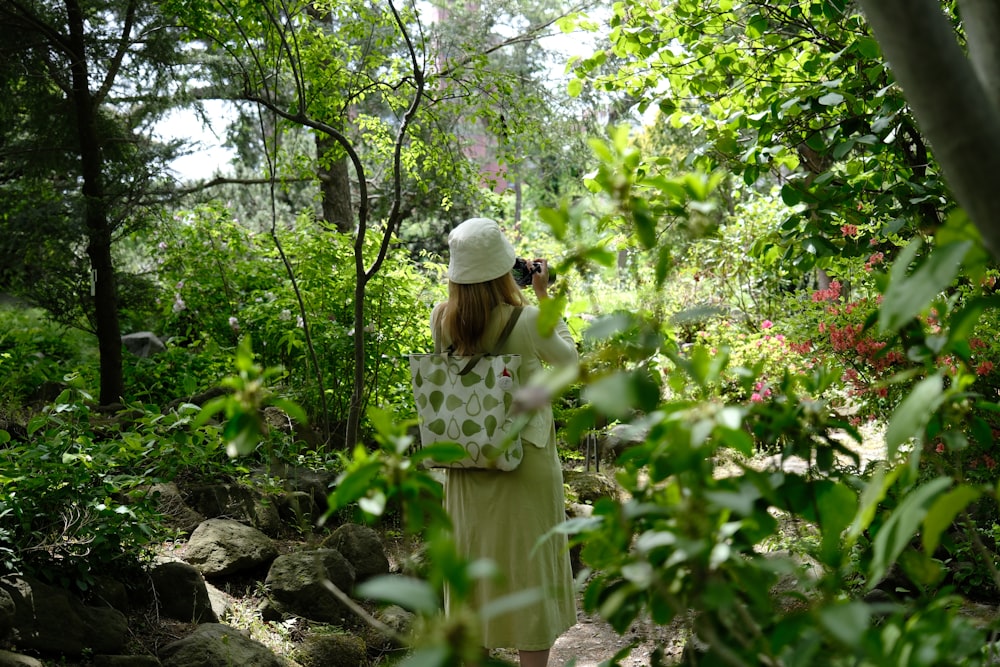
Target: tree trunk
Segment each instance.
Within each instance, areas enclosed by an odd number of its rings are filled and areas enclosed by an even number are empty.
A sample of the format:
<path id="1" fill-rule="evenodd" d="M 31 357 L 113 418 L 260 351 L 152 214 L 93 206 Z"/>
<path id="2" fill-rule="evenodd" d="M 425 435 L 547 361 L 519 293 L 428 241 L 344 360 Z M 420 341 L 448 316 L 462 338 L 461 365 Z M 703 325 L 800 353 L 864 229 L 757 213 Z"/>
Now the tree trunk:
<path id="1" fill-rule="evenodd" d="M 103 183 L 101 144 L 96 121 L 96 105 L 90 88 L 83 15 L 78 0 L 66 0 L 70 31 L 70 48 L 74 56 L 71 68 L 73 103 L 77 126 L 85 219 L 88 236 L 87 252 L 91 262 L 95 321 L 100 355 L 100 403 L 105 405 L 120 401 L 124 393 L 122 366 L 121 332 L 118 313 L 117 292 L 111 252 L 112 233 Z"/>
<path id="2" fill-rule="evenodd" d="M 315 141 L 318 159 L 317 171 L 320 183 L 323 218 L 329 226 L 344 234 L 350 234 L 354 232 L 355 223 L 351 201 L 351 190 L 348 162 L 346 154 L 331 162 L 324 156 L 331 151 L 343 152 L 334 138 L 322 133 L 317 133 Z"/>
<path id="3" fill-rule="evenodd" d="M 996 197 L 996 176 L 1000 171 L 1000 109 L 992 102 L 998 95 L 988 87 L 998 82 L 995 62 L 991 73 L 986 71 L 987 64 L 979 56 L 975 68 L 963 52 L 951 23 L 937 0 L 861 0 L 861 4 L 895 76 L 915 114 L 922 134 L 926 137 L 955 197 L 982 234 L 985 245 L 995 258 L 1000 258 L 1000 198 Z M 964 22 L 984 20 L 993 25 L 1000 25 L 995 1 L 962 3 Z M 970 39 L 998 40 L 995 31 L 985 35 L 979 30 L 968 33 Z M 992 53 L 982 45 L 970 43 L 969 50 L 972 54 Z"/>

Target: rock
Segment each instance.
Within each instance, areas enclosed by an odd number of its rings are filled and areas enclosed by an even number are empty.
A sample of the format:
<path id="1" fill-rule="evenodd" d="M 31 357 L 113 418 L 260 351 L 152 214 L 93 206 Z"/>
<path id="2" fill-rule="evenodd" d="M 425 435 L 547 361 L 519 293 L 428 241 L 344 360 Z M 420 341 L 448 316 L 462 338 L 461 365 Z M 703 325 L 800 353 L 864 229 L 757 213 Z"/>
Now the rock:
<path id="1" fill-rule="evenodd" d="M 376 620 L 388 627 L 391 633 L 366 624 L 363 631 L 365 641 L 369 649 L 381 652 L 403 649 L 405 645 L 405 638 L 409 636 L 415 617 L 413 613 L 396 605 L 390 605 L 375 612 L 374 616 Z"/>
<path id="2" fill-rule="evenodd" d="M 271 463 L 262 473 L 282 480 L 286 492 L 274 499 L 279 514 L 285 522 L 298 526 L 314 525 L 318 519 L 327 509 L 330 488 L 336 477 L 333 473 L 316 471 L 300 466 L 292 466 L 281 463 Z"/>
<path id="3" fill-rule="evenodd" d="M 129 601 L 127 588 L 121 580 L 105 576 L 96 576 L 90 590 L 88 599 L 96 604 L 102 604 L 127 614 L 129 610 Z"/>
<path id="4" fill-rule="evenodd" d="M 201 515 L 212 518 L 223 517 L 236 520 L 253 527 L 269 535 L 275 536 L 280 534 L 282 526 L 278 512 L 273 502 L 264 502 L 258 493 L 244 486 L 233 484 L 210 484 L 190 487 L 185 496 L 188 505 Z"/>
<path id="5" fill-rule="evenodd" d="M 185 553 L 185 560 L 207 577 L 226 575 L 257 569 L 270 563 L 277 555 L 277 549 L 272 539 L 259 530 L 236 521 L 227 519 L 210 519 L 201 523 L 190 536 Z"/>
<path id="6" fill-rule="evenodd" d="M 4 640 L 12 633 L 15 613 L 15 605 L 13 597 L 6 589 L 0 588 L 0 643 Z"/>
<path id="7" fill-rule="evenodd" d="M 39 650 L 71 656 L 79 656 L 86 652 L 113 654 L 119 653 L 124 644 L 127 631 L 126 617 L 120 612 L 111 608 L 86 606 L 66 590 L 47 585 L 28 577 L 9 577 L 0 580 L 0 589 L 5 590 L 14 604 L 12 641 L 18 649 Z"/>
<path id="8" fill-rule="evenodd" d="M 592 504 L 601 498 L 606 497 L 614 499 L 620 499 L 620 490 L 616 482 L 605 473 L 573 470 L 564 470 L 563 475 L 564 482 L 569 486 L 570 490 L 576 497 L 578 503 Z"/>
<path id="9" fill-rule="evenodd" d="M 185 622 L 201 623 L 218 621 L 218 617 L 213 609 L 204 578 L 196 568 L 182 561 L 168 560 L 153 565 L 149 575 L 159 613 L 166 617 Z"/>
<path id="10" fill-rule="evenodd" d="M 129 352 L 138 357 L 143 358 L 147 358 L 165 350 L 165 344 L 152 332 L 145 331 L 126 334 L 121 336 L 121 340 L 123 345 Z"/>
<path id="11" fill-rule="evenodd" d="M 4 650 L 0 650 L 0 667 L 44 667 L 42 662 L 32 657 L 11 652 Z"/>
<path id="12" fill-rule="evenodd" d="M 159 659 L 154 656 L 111 655 L 100 655 L 93 658 L 93 667 L 161 667 L 161 663 Z"/>
<path id="13" fill-rule="evenodd" d="M 184 500 L 178 487 L 174 482 L 152 485 L 146 491 L 156 502 L 156 508 L 164 517 L 166 526 L 190 534 L 199 524 L 205 520 L 205 516 L 191 509 Z"/>
<path id="14" fill-rule="evenodd" d="M 340 526 L 322 543 L 322 547 L 336 549 L 351 563 L 355 570 L 356 582 L 359 583 L 375 576 L 389 574 L 389 562 L 385 552 L 383 544 L 376 531 L 367 526 L 348 523 Z"/>
<path id="15" fill-rule="evenodd" d="M 206 583 L 206 589 L 208 594 L 211 607 L 217 618 L 221 619 L 225 617 L 232 605 L 232 598 L 223 591 L 216 587 Z"/>
<path id="16" fill-rule="evenodd" d="M 365 643 L 361 638 L 349 635 L 336 633 L 312 633 L 307 636 L 293 654 L 293 659 L 303 667 L 361 667 L 368 664 L 367 651 Z"/>
<path id="17" fill-rule="evenodd" d="M 598 449 L 605 458 L 616 458 L 621 452 L 629 447 L 645 442 L 649 431 L 648 427 L 625 423 L 614 425 L 599 438 Z"/>
<path id="18" fill-rule="evenodd" d="M 191 635 L 169 644 L 160 649 L 159 654 L 163 667 L 211 667 L 233 665 L 241 667 L 284 667 L 284 663 L 264 645 L 249 638 L 232 627 L 223 624 L 207 623 L 199 626 Z"/>
<path id="19" fill-rule="evenodd" d="M 349 595 L 355 584 L 355 572 L 352 566 L 340 552 L 333 549 L 321 549 L 282 555 L 275 559 L 265 580 L 270 601 L 276 610 L 283 614 L 298 615 L 317 622 L 335 624 L 340 622 L 348 612 L 347 608 L 327 586 L 326 581 L 331 582 L 344 593 Z"/>

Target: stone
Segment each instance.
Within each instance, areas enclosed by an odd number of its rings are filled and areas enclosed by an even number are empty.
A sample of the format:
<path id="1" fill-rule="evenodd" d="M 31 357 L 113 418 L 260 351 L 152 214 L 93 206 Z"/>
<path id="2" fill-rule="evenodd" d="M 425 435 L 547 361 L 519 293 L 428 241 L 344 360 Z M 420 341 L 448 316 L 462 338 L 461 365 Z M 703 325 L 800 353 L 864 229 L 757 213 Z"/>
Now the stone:
<path id="1" fill-rule="evenodd" d="M 235 484 L 208 484 L 192 486 L 186 489 L 185 499 L 189 507 L 203 516 L 211 518 L 225 517 L 253 527 L 271 536 L 276 536 L 281 533 L 282 525 L 276 505 L 272 502 L 263 500 L 260 494 L 244 486 Z"/>
<path id="2" fill-rule="evenodd" d="M 234 520 L 226 519 L 208 519 L 200 524 L 190 536 L 185 553 L 185 560 L 207 577 L 228 575 L 257 569 L 267 565 L 277 556 L 277 549 L 273 540 L 257 529 Z"/>
<path id="3" fill-rule="evenodd" d="M 161 663 L 159 659 L 154 656 L 144 655 L 98 655 L 93 658 L 93 667 L 161 667 Z"/>
<path id="4" fill-rule="evenodd" d="M 375 576 L 389 574 L 390 565 L 381 540 L 377 532 L 370 527 L 351 523 L 340 525 L 322 544 L 322 547 L 336 549 L 351 563 L 355 571 L 356 581 L 360 583 Z"/>
<path id="5" fill-rule="evenodd" d="M 232 598 L 222 590 L 210 584 L 206 583 L 206 587 L 208 594 L 211 607 L 216 617 L 220 619 L 224 618 L 231 608 L 232 604 Z"/>
<path id="6" fill-rule="evenodd" d="M 12 596 L 6 589 L 0 588 L 0 641 L 4 640 L 12 633 L 15 613 L 15 604 Z"/>
<path id="7" fill-rule="evenodd" d="M 361 667 L 368 663 L 367 649 L 364 641 L 360 637 L 337 633 L 309 633 L 295 651 L 292 656 L 297 663 L 303 667 Z"/>
<path id="8" fill-rule="evenodd" d="M 145 492 L 156 501 L 156 510 L 163 515 L 166 526 L 185 533 L 191 533 L 206 517 L 190 508 L 185 501 L 176 483 L 170 482 L 151 485 Z"/>
<path id="9" fill-rule="evenodd" d="M 375 611 L 374 618 L 388 629 L 366 624 L 363 630 L 363 635 L 366 643 L 370 649 L 380 652 L 384 652 L 403 649 L 415 621 L 415 614 L 397 605 L 390 605 Z"/>
<path id="10" fill-rule="evenodd" d="M 14 605 L 12 641 L 18 649 L 42 651 L 76 657 L 87 651 L 110 654 L 119 653 L 125 642 L 127 627 L 126 617 L 119 611 L 106 607 L 93 607 L 85 605 L 68 591 L 42 583 L 29 577 L 8 577 L 0 580 L 0 589 L 6 591 Z"/>
<path id="11" fill-rule="evenodd" d="M 32 657 L 4 650 L 0 650 L 0 667 L 44 667 L 42 662 Z"/>
<path id="12" fill-rule="evenodd" d="M 332 549 L 320 549 L 312 551 L 305 551 L 282 555 L 274 560 L 265 580 L 271 602 L 275 609 L 282 614 L 297 615 L 317 622 L 336 624 L 343 620 L 348 612 L 348 608 L 327 585 L 331 583 L 349 596 L 355 584 L 355 569 L 339 551 Z"/>
<path id="13" fill-rule="evenodd" d="M 155 563 L 149 572 L 149 576 L 160 615 L 184 622 L 218 622 L 218 617 L 214 611 L 204 578 L 200 572 L 190 564 L 176 560 L 166 560 Z"/>
<path id="14" fill-rule="evenodd" d="M 570 490 L 576 497 L 576 501 L 580 503 L 591 504 L 604 497 L 615 499 L 620 499 L 620 489 L 616 482 L 606 474 L 599 472 L 572 470 L 563 470 L 563 481 L 569 486 Z"/>
<path id="15" fill-rule="evenodd" d="M 143 358 L 147 358 L 165 350 L 166 346 L 153 332 L 146 331 L 122 335 L 121 340 L 123 345 L 129 352 L 138 357 Z"/>
<path id="16" fill-rule="evenodd" d="M 198 626 L 192 634 L 162 647 L 158 653 L 163 667 L 210 667 L 232 665 L 243 667 L 284 667 L 284 663 L 265 646 L 229 626 L 215 623 L 207 623 Z"/>

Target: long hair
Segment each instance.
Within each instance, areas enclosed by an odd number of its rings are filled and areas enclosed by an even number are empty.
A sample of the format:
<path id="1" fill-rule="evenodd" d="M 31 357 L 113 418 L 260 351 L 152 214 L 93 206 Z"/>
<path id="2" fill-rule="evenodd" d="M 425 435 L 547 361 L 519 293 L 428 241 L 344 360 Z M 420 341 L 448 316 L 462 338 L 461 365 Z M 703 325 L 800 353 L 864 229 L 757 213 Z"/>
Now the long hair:
<path id="1" fill-rule="evenodd" d="M 487 282 L 468 284 L 460 284 L 449 281 L 449 298 L 444 307 L 442 328 L 451 340 L 458 355 L 468 355 L 480 352 L 489 316 L 494 309 L 502 303 L 520 307 L 526 303 L 521 291 L 510 273 L 506 273 L 498 278 Z"/>

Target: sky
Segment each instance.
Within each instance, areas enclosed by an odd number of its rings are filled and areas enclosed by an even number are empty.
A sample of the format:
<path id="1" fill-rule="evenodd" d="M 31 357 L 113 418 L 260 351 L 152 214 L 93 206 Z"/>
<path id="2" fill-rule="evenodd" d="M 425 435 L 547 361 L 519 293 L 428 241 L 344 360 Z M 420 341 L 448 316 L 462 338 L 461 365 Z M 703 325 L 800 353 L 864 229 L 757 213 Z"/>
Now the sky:
<path id="1" fill-rule="evenodd" d="M 177 177 L 183 180 L 200 180 L 212 178 L 217 173 L 226 173 L 231 170 L 230 161 L 235 153 L 222 145 L 225 140 L 226 126 L 232 113 L 227 102 L 211 100 L 203 102 L 206 112 L 211 120 L 210 126 L 206 127 L 201 117 L 192 110 L 186 109 L 176 109 L 157 125 L 156 132 L 163 140 L 182 139 L 194 142 L 189 147 L 190 154 L 180 157 L 170 164 Z"/>

